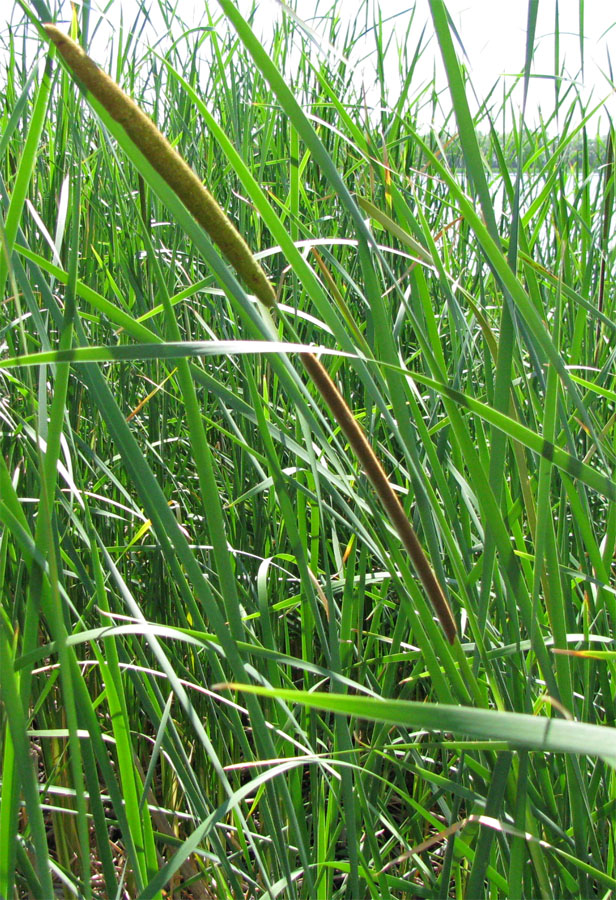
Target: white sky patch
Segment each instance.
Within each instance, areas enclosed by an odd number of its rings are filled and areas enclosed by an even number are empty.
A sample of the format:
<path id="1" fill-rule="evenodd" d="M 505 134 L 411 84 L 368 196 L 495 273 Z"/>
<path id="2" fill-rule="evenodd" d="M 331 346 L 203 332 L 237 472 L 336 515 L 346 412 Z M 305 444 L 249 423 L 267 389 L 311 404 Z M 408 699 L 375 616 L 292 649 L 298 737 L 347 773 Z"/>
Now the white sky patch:
<path id="1" fill-rule="evenodd" d="M 602 104 L 588 126 L 590 135 L 607 132 L 609 117 L 616 122 L 616 93 L 610 84 L 610 56 L 616 65 L 616 7 L 607 0 L 584 0 L 584 70 L 582 75 L 578 0 L 559 0 L 559 57 L 555 57 L 555 0 L 541 0 L 539 4 L 531 82 L 525 120 L 531 129 L 551 118 L 556 106 L 554 73 L 557 66 L 564 78 L 559 87 L 560 108 L 559 119 L 552 122 L 550 130 L 553 134 L 578 95 L 587 111 Z M 505 95 L 522 73 L 525 59 L 528 4 L 525 0 L 444 0 L 465 50 L 457 44 L 458 57 L 466 65 L 478 101 L 484 100 L 497 83 L 490 107 L 500 129 L 504 125 L 499 113 Z M 342 0 L 336 0 L 335 9 L 340 20 L 339 33 L 342 37 L 354 23 L 358 34 L 373 23 L 373 13 L 381 13 L 384 39 L 392 38 L 384 63 L 390 103 L 395 102 L 400 90 L 398 47 L 406 39 L 411 57 L 425 27 L 423 49 L 410 91 L 411 99 L 419 97 L 423 87 L 430 83 L 435 71 L 443 116 L 452 109 L 428 0 Z M 359 93 L 364 87 L 371 105 L 376 105 L 374 60 L 370 56 L 376 42 L 370 28 L 353 52 L 354 81 Z M 327 21 L 334 0 L 293 0 L 313 39 L 321 35 L 321 48 L 327 53 L 330 31 Z M 215 21 L 220 18 L 220 8 L 215 0 L 171 0 L 170 4 L 189 26 L 206 23 L 206 5 Z M 265 44 L 283 13 L 279 0 L 259 0 L 255 27 Z M 125 28 L 130 27 L 138 8 L 137 0 L 115 0 L 109 11 L 111 29 L 117 29 L 121 12 Z M 151 44 L 166 36 L 157 1 L 149 3 L 152 25 L 141 37 Z M 512 115 L 519 119 L 523 88 L 519 83 L 507 104 L 506 128 L 513 127 Z M 234 0 L 243 15 L 249 15 L 252 0 Z M 105 4 L 93 2 L 92 23 L 101 15 Z M 429 126 L 433 111 L 426 102 L 423 125 Z M 70 5 L 65 1 L 64 16 L 70 15 Z M 579 104 L 573 121 L 580 121 Z M 566 91 L 574 81 L 574 90 Z M 434 124 L 439 127 L 438 112 Z M 473 113 L 478 105 L 471 103 Z"/>
<path id="2" fill-rule="evenodd" d="M 579 10 L 578 0 L 562 0 L 559 4 L 559 33 L 558 64 L 556 60 L 555 0 L 543 0 L 539 3 L 526 120 L 532 126 L 548 119 L 555 109 L 556 97 L 554 74 L 557 70 L 565 77 L 559 87 L 559 97 L 564 99 L 563 112 L 572 104 L 577 91 L 589 110 L 602 102 L 606 103 L 601 116 L 594 117 L 591 126 L 606 132 L 608 125 L 607 113 L 616 121 L 616 94 L 610 83 L 610 55 L 616 69 L 616 7 L 604 0 L 584 0 L 583 43 L 584 69 L 582 74 Z M 525 60 L 528 4 L 523 0 L 446 0 L 446 7 L 458 32 L 462 45 L 456 47 L 460 59 L 468 69 L 475 92 L 480 101 L 486 98 L 498 81 L 499 85 L 493 95 L 495 106 L 500 105 L 505 91 L 510 89 L 523 71 Z M 393 38 L 386 64 L 387 81 L 394 100 L 399 88 L 398 64 L 395 44 L 404 40 L 410 22 L 409 42 L 413 51 L 424 27 L 426 46 L 416 71 L 416 90 L 436 72 L 438 89 L 446 91 L 446 81 L 432 22 L 428 0 L 370 0 L 369 9 L 379 10 L 385 22 L 384 32 L 386 36 L 393 31 Z M 317 31 L 331 4 L 316 1 L 304 0 L 299 6 L 306 22 Z M 268 24 L 281 15 L 278 0 L 261 0 L 259 22 L 266 36 Z M 341 33 L 357 14 L 358 0 L 338 0 L 337 10 L 343 22 Z M 518 116 L 522 101 L 522 88 L 519 84 L 512 96 L 512 109 Z M 249 0 L 239 0 L 238 7 L 247 12 L 251 6 Z M 366 36 L 365 52 L 373 45 L 373 37 Z M 451 106 L 446 95 L 441 99 L 445 110 Z M 567 89 L 573 81 L 576 87 L 567 95 Z M 373 78 L 372 73 L 365 73 L 364 77 Z"/>

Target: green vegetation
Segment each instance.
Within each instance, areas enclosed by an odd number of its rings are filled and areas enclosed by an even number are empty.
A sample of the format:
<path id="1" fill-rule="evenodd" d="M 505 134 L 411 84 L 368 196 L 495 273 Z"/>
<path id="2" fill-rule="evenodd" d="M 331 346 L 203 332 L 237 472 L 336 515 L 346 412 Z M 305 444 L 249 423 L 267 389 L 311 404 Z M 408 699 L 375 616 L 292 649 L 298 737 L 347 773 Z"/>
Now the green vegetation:
<path id="1" fill-rule="evenodd" d="M 360 42 L 364 6 L 353 29 L 343 36 L 335 8 L 327 15 L 340 57 L 320 53 L 294 16 L 284 17 L 265 48 L 230 0 L 217 0 L 201 28 L 188 29 L 164 0 L 158 2 L 167 37 L 151 49 L 143 41 L 148 9 L 122 22 L 120 0 L 107 11 L 116 27 L 108 47 L 90 4 L 53 15 L 40 0 L 22 0 L 20 21 L 5 27 L 0 115 L 0 285 L 0 575 L 3 587 L 0 635 L 0 897 L 163 898 L 608 898 L 614 891 L 616 597 L 611 581 L 616 533 L 614 336 L 613 135 L 591 135 L 581 99 L 571 87 L 542 128 L 503 129 L 493 108 L 472 115 L 444 4 L 432 0 L 432 25 L 446 66 L 452 112 L 445 129 L 427 130 L 413 75 L 421 49 L 400 53 L 401 94 L 388 106 L 382 25 L 372 25 L 380 107 L 369 111 L 345 59 Z M 195 220 L 145 146 L 74 79 L 42 27 L 49 20 L 71 34 L 148 114 L 203 182 L 266 271 L 277 300 L 260 304 L 260 269 L 243 270 L 226 246 Z M 380 460 L 454 615 L 459 637 L 444 632 L 394 526 L 385 515 L 342 407 L 328 398 L 325 368 Z M 530 4 L 525 86 L 530 90 L 536 4 Z"/>
<path id="2" fill-rule="evenodd" d="M 544 168 L 549 161 L 553 148 L 549 141 L 538 143 L 536 134 L 524 130 L 519 137 L 516 132 L 510 132 L 495 142 L 491 134 L 479 131 L 476 135 L 481 155 L 488 168 L 497 175 L 504 163 L 510 171 L 516 172 L 520 160 L 526 174 L 534 173 L 539 176 L 543 176 Z M 590 137 L 586 129 L 569 137 L 559 155 L 561 168 L 566 171 L 572 168 L 581 169 L 585 164 L 590 172 L 601 169 L 605 165 L 607 152 L 606 141 L 601 135 Z M 464 169 L 464 150 L 458 135 L 440 131 L 439 138 L 445 149 L 444 154 L 450 168 L 460 171 Z"/>

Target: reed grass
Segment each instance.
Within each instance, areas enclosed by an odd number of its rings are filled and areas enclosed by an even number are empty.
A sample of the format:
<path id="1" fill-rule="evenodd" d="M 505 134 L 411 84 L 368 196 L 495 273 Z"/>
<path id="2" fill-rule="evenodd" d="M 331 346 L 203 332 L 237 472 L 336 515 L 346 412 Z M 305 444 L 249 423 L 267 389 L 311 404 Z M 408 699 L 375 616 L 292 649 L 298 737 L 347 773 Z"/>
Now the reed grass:
<path id="1" fill-rule="evenodd" d="M 1 246 L 0 571 L 4 586 L 0 640 L 0 897 L 540 897 L 610 897 L 614 889 L 614 593 L 611 576 L 616 533 L 613 355 L 613 135 L 598 136 L 575 86 L 556 95 L 559 129 L 531 127 L 488 102 L 474 115 L 443 2 L 431 3 L 431 23 L 447 72 L 451 112 L 446 131 L 426 126 L 413 77 L 423 46 L 400 53 L 401 96 L 388 103 L 383 29 L 364 6 L 345 35 L 332 8 L 329 38 L 341 54 L 320 53 L 295 14 L 283 17 L 265 46 L 230 0 L 219 0 L 196 30 L 161 1 L 168 39 L 148 46 L 145 5 L 128 27 L 120 15 L 108 47 L 96 40 L 102 24 L 88 3 L 77 13 L 24 0 L 4 36 L 0 155 Z M 202 184 L 248 269 L 197 213 L 118 108 L 110 109 L 82 74 L 60 66 L 43 26 L 51 20 L 86 49 L 113 78 L 147 115 L 147 137 L 160 132 L 196 199 Z M 379 112 L 369 112 L 346 62 L 360 45 L 363 18 L 374 36 Z M 393 523 L 369 485 L 382 474 L 401 512 Z M 523 87 L 530 92 L 536 8 L 530 3 Z M 408 527 L 422 557 L 409 564 L 400 530 Z M 442 598 L 441 613 L 424 586 L 431 577 Z"/>

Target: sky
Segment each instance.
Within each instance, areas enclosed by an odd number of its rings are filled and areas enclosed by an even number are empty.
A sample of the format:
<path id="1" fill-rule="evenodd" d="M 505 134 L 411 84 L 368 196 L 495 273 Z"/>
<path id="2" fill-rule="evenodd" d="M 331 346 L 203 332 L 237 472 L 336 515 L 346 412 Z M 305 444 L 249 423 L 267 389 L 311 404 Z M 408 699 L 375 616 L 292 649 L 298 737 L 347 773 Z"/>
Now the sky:
<path id="1" fill-rule="evenodd" d="M 528 4 L 522 0 L 449 0 L 447 7 L 459 33 L 467 55 L 467 61 L 473 82 L 480 96 L 485 96 L 491 85 L 501 77 L 510 85 L 514 74 L 520 72 L 524 66 Z M 584 70 L 582 75 L 581 66 L 579 7 L 577 0 L 562 0 L 558 3 L 560 64 L 585 97 L 594 98 L 597 104 L 605 99 L 612 118 L 616 120 L 616 95 L 605 75 L 610 76 L 610 50 L 616 68 L 616 6 L 608 0 L 587 0 L 584 4 Z M 540 0 L 535 38 L 535 53 L 527 114 L 532 119 L 538 118 L 539 107 L 546 114 L 554 109 L 554 79 L 536 77 L 555 73 L 555 0 Z M 419 0 L 419 5 L 425 8 L 428 16 L 427 0 Z M 608 124 L 604 114 L 604 128 Z M 521 92 L 517 100 L 521 104 Z"/>
<path id="2" fill-rule="evenodd" d="M 600 112 L 589 123 L 589 133 L 596 131 L 605 134 L 609 124 L 607 113 L 616 123 L 616 92 L 610 87 L 610 55 L 614 62 L 616 79 L 616 5 L 610 0 L 584 0 L 584 70 L 582 75 L 579 30 L 579 0 L 532 0 L 539 3 L 531 86 L 525 119 L 532 127 L 549 118 L 555 104 L 554 78 L 555 62 L 555 8 L 559 10 L 559 65 L 567 78 L 574 79 L 585 104 L 601 106 Z M 457 47 L 459 57 L 466 63 L 477 97 L 484 99 L 497 81 L 500 85 L 493 98 L 500 103 L 504 88 L 509 88 L 524 67 L 528 0 L 444 0 L 463 45 Z M 398 41 L 402 41 L 411 20 L 410 43 L 414 47 L 424 27 L 427 46 L 422 54 L 411 93 L 418 94 L 422 85 L 431 81 L 433 69 L 437 76 L 437 85 L 442 91 L 443 109 L 451 109 L 438 46 L 432 25 L 429 0 L 367 0 L 370 8 L 379 7 L 385 22 L 385 31 L 391 30 Z M 325 15 L 335 0 L 297 0 L 297 6 L 303 20 L 318 33 Z M 265 41 L 274 21 L 283 15 L 280 0 L 258 0 L 259 11 L 256 20 Z M 202 19 L 206 0 L 167 0 L 189 25 Z M 119 5 L 125 22 L 129 22 L 141 0 L 113 0 L 110 27 L 117 27 Z M 395 100 L 399 82 L 396 53 L 393 47 L 385 66 L 387 82 L 390 87 L 390 101 Z M 351 22 L 364 0 L 336 0 L 336 9 L 342 21 L 341 34 L 347 21 Z M 369 91 L 375 80 L 370 60 L 356 65 L 355 76 L 358 88 L 363 83 Z M 512 114 L 518 116 L 523 93 L 520 85 L 512 97 Z M 240 10 L 247 15 L 253 0 L 234 0 Z M 92 8 L 104 9 L 107 0 L 92 0 Z M 153 11 L 163 0 L 144 0 Z M 210 9 L 218 10 L 217 0 L 209 0 Z M 366 53 L 372 45 L 368 35 L 365 45 Z M 559 126 L 554 121 L 552 131 Z"/>
<path id="3" fill-rule="evenodd" d="M 528 8 L 527 0 L 445 0 L 445 4 L 458 31 L 463 47 L 457 46 L 460 58 L 465 62 L 478 97 L 485 98 L 496 81 L 503 80 L 508 88 L 524 67 Z M 594 106 L 605 101 L 600 118 L 593 118 L 593 125 L 605 133 L 608 126 L 607 111 L 616 122 L 616 94 L 610 84 L 610 55 L 614 66 L 611 78 L 616 80 L 616 5 L 609 0 L 584 0 L 583 75 L 580 42 L 579 0 L 559 0 L 558 5 L 559 27 L 559 65 L 567 77 L 574 80 L 583 98 Z M 558 0 L 539 0 L 532 79 L 525 119 L 538 123 L 540 114 L 545 122 L 554 108 L 555 96 L 553 74 L 555 70 L 555 11 Z M 426 33 L 429 42 L 417 72 L 418 87 L 422 80 L 429 81 L 436 65 L 438 83 L 444 88 L 446 83 L 432 24 L 429 0 L 371 0 L 389 20 L 389 25 L 401 41 L 412 15 L 411 43 L 418 39 L 424 24 L 428 25 Z M 318 30 L 319 14 L 329 9 L 329 1 L 303 0 L 297 5 L 304 20 Z M 259 0 L 263 24 L 282 14 L 278 0 Z M 356 15 L 358 0 L 338 0 L 338 9 L 342 18 Z M 395 55 L 392 51 L 389 81 L 394 91 L 397 78 Z M 522 100 L 521 87 L 514 95 L 514 107 L 519 110 Z M 249 0 L 237 0 L 239 7 L 249 8 Z M 502 87 L 496 96 L 502 98 Z"/>

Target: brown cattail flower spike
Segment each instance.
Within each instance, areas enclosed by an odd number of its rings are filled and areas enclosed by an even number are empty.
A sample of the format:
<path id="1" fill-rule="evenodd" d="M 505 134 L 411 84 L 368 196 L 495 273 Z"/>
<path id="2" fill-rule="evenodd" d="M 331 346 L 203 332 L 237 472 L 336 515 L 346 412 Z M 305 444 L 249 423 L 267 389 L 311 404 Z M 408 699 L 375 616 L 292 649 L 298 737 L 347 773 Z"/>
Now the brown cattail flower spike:
<path id="1" fill-rule="evenodd" d="M 271 309 L 277 305 L 275 292 L 264 271 L 235 227 L 198 177 L 145 114 L 94 62 L 81 47 L 51 24 L 46 24 L 45 31 L 72 72 L 102 105 L 112 118 L 122 126 L 129 137 L 157 172 L 174 191 L 199 224 L 203 227 L 244 281 L 266 308 Z M 349 442 L 365 471 L 410 557 L 449 642 L 453 643 L 457 634 L 456 624 L 442 589 L 401 504 L 363 431 L 323 366 L 313 353 L 300 353 L 304 366 Z"/>
<path id="2" fill-rule="evenodd" d="M 46 24 L 45 30 L 69 68 L 101 104 L 113 119 L 121 125 L 133 142 L 157 172 L 175 192 L 197 221 L 206 231 L 248 286 L 267 308 L 275 307 L 275 293 L 265 274 L 236 228 L 195 173 L 172 147 L 152 121 L 84 51 L 81 47 L 51 24 Z"/>

